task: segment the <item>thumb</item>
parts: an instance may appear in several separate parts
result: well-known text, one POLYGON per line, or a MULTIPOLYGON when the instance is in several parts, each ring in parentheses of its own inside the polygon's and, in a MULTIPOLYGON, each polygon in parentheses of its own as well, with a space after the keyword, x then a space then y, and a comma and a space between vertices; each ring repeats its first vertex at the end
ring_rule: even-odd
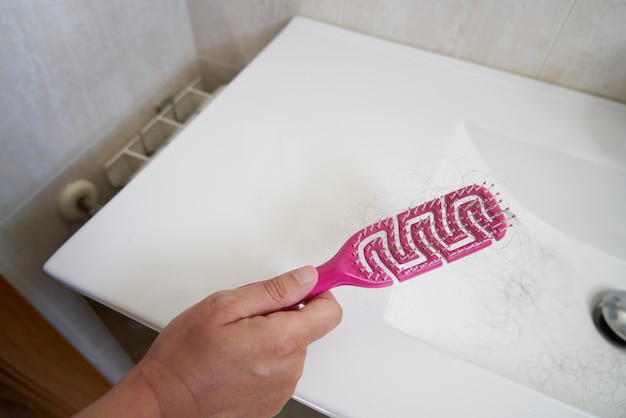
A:
POLYGON ((242 303, 241 310, 237 313, 241 314, 241 318, 267 314, 294 305, 306 297, 316 284, 318 277, 317 270, 311 266, 305 266, 298 269, 285 273, 270 280, 258 282, 232 291, 237 293, 237 297, 242 303))

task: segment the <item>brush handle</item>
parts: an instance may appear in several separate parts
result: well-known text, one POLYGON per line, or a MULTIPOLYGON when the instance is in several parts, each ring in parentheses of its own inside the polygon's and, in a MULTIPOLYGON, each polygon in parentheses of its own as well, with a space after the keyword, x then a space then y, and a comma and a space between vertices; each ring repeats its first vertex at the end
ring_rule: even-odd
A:
POLYGON ((350 253, 353 251, 352 240, 348 240, 336 255, 325 263, 317 267, 318 276, 318 280, 315 286, 303 300, 294 306, 297 306, 326 291, 339 286, 349 285, 361 287, 377 288, 390 286, 391 282, 379 281, 377 282, 364 280, 363 275, 350 253))
POLYGON ((315 268, 317 269, 318 275, 318 280, 314 288, 310 291, 305 300, 311 299, 319 294, 346 283, 342 283, 342 274, 336 263, 333 259, 315 268))
POLYGON ((300 305, 300 304, 305 303, 316 296, 335 287, 345 284, 345 280, 342 280, 342 273, 337 267, 336 257, 317 267, 316 268, 318 275, 318 279, 316 284, 312 290, 308 293, 306 297, 296 304, 286 308, 283 310, 292 310, 300 305))
POLYGON ((312 290, 300 302, 283 310, 291 310, 308 301, 318 295, 337 286, 355 284, 355 279, 350 280, 350 276, 354 276, 353 268, 350 268, 353 261, 344 255, 347 245, 344 245, 336 255, 325 263, 316 267, 318 274, 318 279, 316 284, 312 290))

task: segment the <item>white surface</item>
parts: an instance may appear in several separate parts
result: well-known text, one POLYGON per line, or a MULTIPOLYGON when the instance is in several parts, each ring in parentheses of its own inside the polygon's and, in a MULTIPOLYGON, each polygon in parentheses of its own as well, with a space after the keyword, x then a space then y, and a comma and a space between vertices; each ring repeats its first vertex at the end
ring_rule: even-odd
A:
POLYGON ((626 192, 626 177, 624 172, 525 142, 470 127, 461 126, 445 152, 446 157, 430 179, 432 183, 453 185, 457 182, 471 183, 473 179, 495 181, 503 199, 514 208, 516 219, 510 219, 513 226, 502 241, 479 253, 433 272, 422 280, 413 280, 400 287, 388 304, 387 319, 394 327, 466 361, 479 365, 564 401, 604 416, 622 416, 626 411, 626 370, 618 365, 626 365, 626 351, 608 343, 598 332, 591 319, 591 307, 610 289, 624 288, 626 273, 625 212, 626 192), (602 215, 589 222, 585 222, 599 211, 602 215))
MULTIPOLYGON (((45 271, 74 288, 159 330, 176 314, 213 291, 272 276, 303 264, 319 264, 332 256, 350 234, 368 224, 442 192, 429 182, 460 122, 514 138, 520 138, 620 170, 626 165, 626 106, 301 19, 295 19, 179 137, 52 257, 45 271)), ((357 417, 404 416, 585 416, 583 412, 467 362, 457 360, 435 347, 395 330, 385 319, 394 291, 401 295, 401 289, 335 289, 344 310, 344 321, 332 334, 311 346, 296 397, 334 416, 357 417)), ((438 319, 437 312, 430 313, 434 324, 438 319)))

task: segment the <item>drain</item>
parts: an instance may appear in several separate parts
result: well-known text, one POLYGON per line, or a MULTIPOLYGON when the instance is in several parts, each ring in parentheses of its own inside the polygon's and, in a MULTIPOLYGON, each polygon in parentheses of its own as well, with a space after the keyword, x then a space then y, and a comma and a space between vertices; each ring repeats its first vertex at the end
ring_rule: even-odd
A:
POLYGON ((603 299, 595 307, 593 311, 593 319, 596 326, 601 333, 610 341, 622 347, 626 347, 626 291, 611 291, 605 295, 603 299))

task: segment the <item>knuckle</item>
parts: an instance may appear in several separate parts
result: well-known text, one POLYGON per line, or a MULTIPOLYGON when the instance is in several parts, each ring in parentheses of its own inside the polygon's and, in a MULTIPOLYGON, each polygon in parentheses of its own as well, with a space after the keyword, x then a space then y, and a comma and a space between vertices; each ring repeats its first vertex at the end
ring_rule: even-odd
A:
POLYGON ((287 357, 303 357, 306 355, 308 346, 308 339, 303 335, 292 335, 283 342, 280 347, 282 356, 287 357))
POLYGON ((289 293, 288 288, 287 282, 281 278, 277 278, 263 282, 264 289, 270 297, 274 302, 280 303, 286 299, 289 293))
POLYGON ((208 309, 212 312, 219 314, 225 313, 227 314, 235 312, 238 309, 239 301, 236 297, 233 296, 231 292, 225 291, 219 291, 206 298, 205 302, 208 309))
POLYGON ((290 342, 291 346, 291 350, 292 354, 300 356, 305 356, 307 352, 308 342, 308 340, 303 336, 296 336, 298 337, 293 337, 290 342))

